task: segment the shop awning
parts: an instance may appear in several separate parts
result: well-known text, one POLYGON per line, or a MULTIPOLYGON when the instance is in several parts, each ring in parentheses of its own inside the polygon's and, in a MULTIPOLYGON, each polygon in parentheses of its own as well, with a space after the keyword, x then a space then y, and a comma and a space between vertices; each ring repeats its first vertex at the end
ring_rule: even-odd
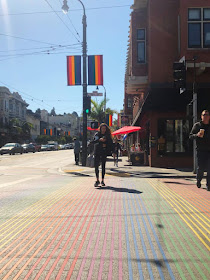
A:
POLYGON ((113 132, 112 135, 126 134, 134 132, 141 130, 141 127, 137 126, 125 126, 113 132))

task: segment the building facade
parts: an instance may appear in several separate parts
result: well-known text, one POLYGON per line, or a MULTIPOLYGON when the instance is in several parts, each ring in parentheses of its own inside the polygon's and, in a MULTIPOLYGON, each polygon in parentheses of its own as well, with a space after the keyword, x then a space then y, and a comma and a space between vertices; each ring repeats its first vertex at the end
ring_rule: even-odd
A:
POLYGON ((32 125, 32 129, 31 127, 30 132, 31 138, 34 142, 36 139, 40 134, 40 119, 41 119, 39 115, 35 113, 34 114, 31 110, 27 110, 26 115, 26 121, 32 125))
POLYGON ((189 140, 189 134, 192 124, 192 116, 190 103, 192 105, 192 87, 195 76, 196 78, 196 89, 198 96, 198 117, 203 109, 210 109, 210 24, 210 0, 187 0, 183 1, 179 0, 160 0, 156 1, 148 0, 135 0, 132 8, 127 57, 125 80, 124 114, 129 116, 130 124, 141 126, 142 128, 139 134, 133 136, 132 142, 140 142, 145 151, 145 160, 150 166, 165 167, 192 167, 193 163, 192 148, 192 144, 189 140), (173 63, 180 60, 182 58, 186 60, 187 72, 187 84, 186 91, 180 95, 179 90, 174 88, 173 71, 173 63), (193 58, 196 58, 195 67, 195 73, 194 68, 193 58))

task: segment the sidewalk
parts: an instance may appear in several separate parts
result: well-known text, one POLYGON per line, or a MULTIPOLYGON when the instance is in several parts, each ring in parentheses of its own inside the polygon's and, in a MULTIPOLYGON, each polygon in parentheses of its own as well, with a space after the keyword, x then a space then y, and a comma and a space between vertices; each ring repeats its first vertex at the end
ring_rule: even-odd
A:
MULTIPOLYGON (((106 165, 106 174, 111 175, 117 175, 117 173, 119 177, 127 177, 150 178, 172 178, 176 179, 181 178, 193 181, 193 183, 196 179, 196 175, 190 170, 186 169, 160 168, 145 166, 132 166, 128 160, 126 156, 123 157, 119 157, 118 167, 114 167, 114 162, 112 157, 108 157, 106 165)), ((78 175, 91 176, 95 177, 95 172, 94 168, 86 167, 79 165, 71 164, 65 167, 61 170, 67 174, 78 175)))

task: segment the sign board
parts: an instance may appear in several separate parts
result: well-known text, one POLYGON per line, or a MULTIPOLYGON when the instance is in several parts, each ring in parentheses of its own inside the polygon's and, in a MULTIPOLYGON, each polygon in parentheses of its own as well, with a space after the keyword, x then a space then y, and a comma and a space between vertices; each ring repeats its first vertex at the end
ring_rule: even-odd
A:
POLYGON ((91 96, 103 96, 103 93, 98 92, 96 91, 91 92, 93 93, 89 93, 86 95, 91 96))

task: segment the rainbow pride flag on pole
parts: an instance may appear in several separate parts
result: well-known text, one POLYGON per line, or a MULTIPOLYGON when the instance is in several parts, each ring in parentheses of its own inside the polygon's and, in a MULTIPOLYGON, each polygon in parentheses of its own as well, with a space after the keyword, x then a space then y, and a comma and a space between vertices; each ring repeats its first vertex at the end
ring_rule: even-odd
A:
POLYGON ((81 56, 67 56, 67 74, 68 86, 82 85, 81 84, 81 56))
POLYGON ((90 55, 92 56, 88 56, 88 85, 103 85, 103 56, 101 55, 90 55))
POLYGON ((108 126, 112 126, 112 115, 108 114, 106 114, 106 123, 108 126))

